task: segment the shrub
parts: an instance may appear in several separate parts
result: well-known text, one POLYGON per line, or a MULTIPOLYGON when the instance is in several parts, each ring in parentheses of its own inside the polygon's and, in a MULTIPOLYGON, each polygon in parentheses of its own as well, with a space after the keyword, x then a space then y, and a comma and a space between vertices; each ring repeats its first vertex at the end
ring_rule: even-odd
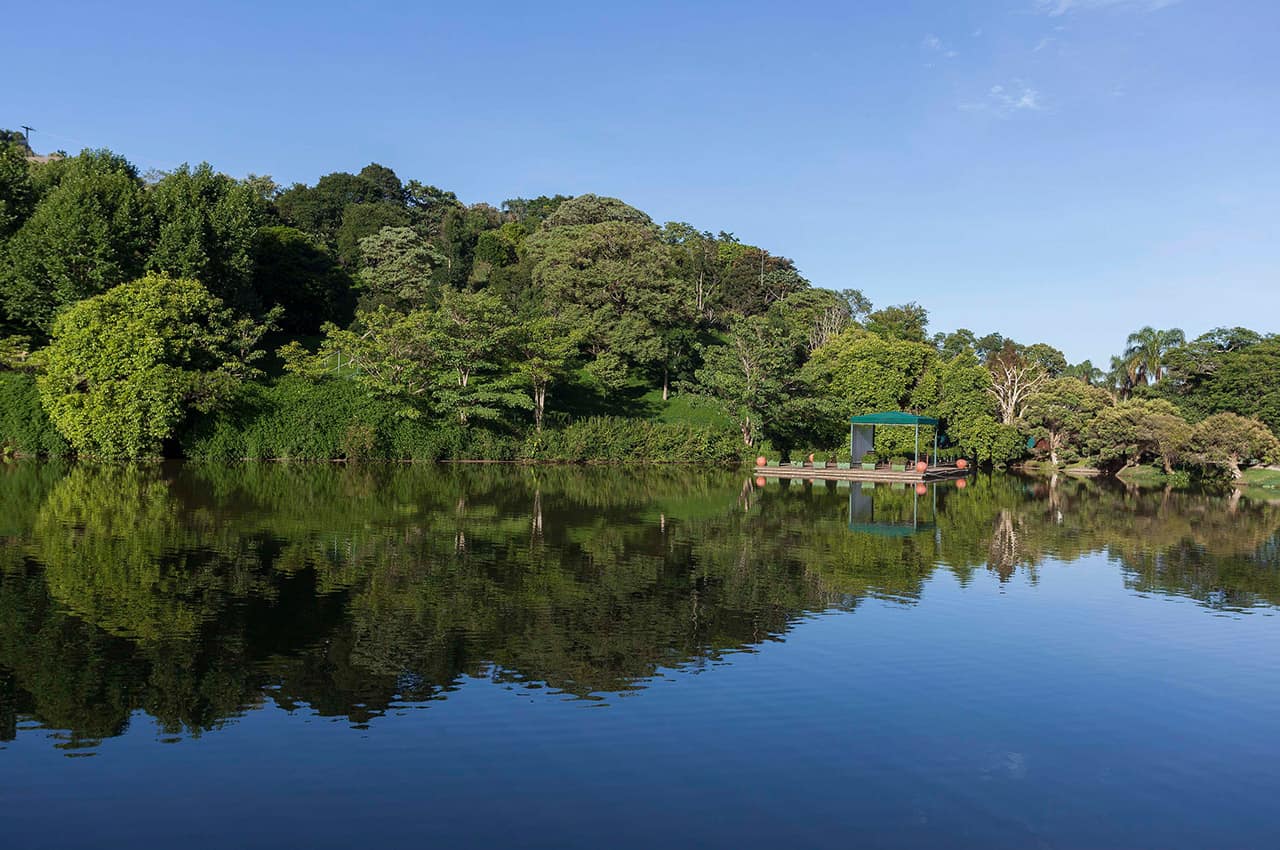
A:
POLYGON ((16 372, 0 372, 0 454, 39 455, 54 457, 68 456, 71 452, 69 444, 53 425, 41 405, 35 378, 32 374, 16 372))
POLYGON ((716 427, 656 422, 618 417, 601 416, 582 419, 556 429, 546 429, 526 440, 523 454, 530 459, 576 462, 608 461, 649 462, 739 462, 754 450, 745 446, 736 431, 716 427))

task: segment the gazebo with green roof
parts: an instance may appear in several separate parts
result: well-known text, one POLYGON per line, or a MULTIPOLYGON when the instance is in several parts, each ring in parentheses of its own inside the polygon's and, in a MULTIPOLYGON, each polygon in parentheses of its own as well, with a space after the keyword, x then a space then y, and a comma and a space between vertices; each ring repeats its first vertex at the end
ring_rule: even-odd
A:
POLYGON ((920 426, 932 426, 934 430, 934 464, 937 460, 939 419, 898 411, 887 411, 876 413, 850 416, 850 439, 851 461, 869 452, 874 451, 874 436, 876 426, 898 426, 913 427, 915 432, 915 462, 918 463, 920 458, 920 426))

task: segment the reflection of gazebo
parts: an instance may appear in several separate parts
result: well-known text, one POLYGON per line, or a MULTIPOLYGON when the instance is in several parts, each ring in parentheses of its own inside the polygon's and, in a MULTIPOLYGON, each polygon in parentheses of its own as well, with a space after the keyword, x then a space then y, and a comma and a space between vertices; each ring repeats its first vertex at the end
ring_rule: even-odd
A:
POLYGON ((937 427, 940 423, 937 419, 896 411, 850 416, 850 439, 851 459, 855 460, 865 454, 874 450, 874 436, 876 426, 898 426, 913 427, 915 432, 915 463, 920 461, 920 425, 934 427, 934 441, 933 462, 937 464, 938 438, 937 427))
POLYGON ((848 527, 850 531, 893 537, 907 537, 917 533, 936 529, 937 503, 937 485, 930 486, 931 500, 925 506, 929 519, 922 519, 919 490, 913 491, 912 512, 910 518, 881 519, 877 521, 874 503, 876 485, 872 484, 868 490, 864 491, 862 482, 852 482, 850 486, 848 527))

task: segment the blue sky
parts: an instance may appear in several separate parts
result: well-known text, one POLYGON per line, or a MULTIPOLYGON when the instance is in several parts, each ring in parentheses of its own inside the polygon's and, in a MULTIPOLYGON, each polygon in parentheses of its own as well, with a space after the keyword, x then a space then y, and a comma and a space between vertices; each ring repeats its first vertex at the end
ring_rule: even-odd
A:
POLYGON ((1107 360, 1140 325, 1181 326, 1191 335, 1227 323, 1280 332, 1280 51, 1280 5, 1269 0, 901 0, 870 2, 431 3, 233 2, 25 5, 7 10, 0 41, 9 69, 0 105, 0 126, 34 125, 37 150, 107 146, 147 169, 206 159, 230 175, 269 174, 284 184, 379 161, 407 177, 453 189, 466 202, 589 191, 621 197, 655 217, 728 232, 792 258, 817 286, 862 288, 878 305, 915 300, 929 308, 934 331, 964 327, 1057 344, 1072 359, 1107 360))

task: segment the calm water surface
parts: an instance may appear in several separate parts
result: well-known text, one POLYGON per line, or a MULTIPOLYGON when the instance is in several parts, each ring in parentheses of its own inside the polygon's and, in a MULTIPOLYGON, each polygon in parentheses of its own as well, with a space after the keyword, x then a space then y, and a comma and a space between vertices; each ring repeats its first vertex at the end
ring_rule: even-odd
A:
POLYGON ((1127 492, 1088 482, 986 477, 925 490, 771 483, 766 488, 730 471, 474 467, 160 467, 133 469, 23 464, 0 467, 0 830, 5 848, 446 846, 450 847, 705 847, 1274 848, 1280 821, 1280 506, 1247 497, 1127 492))

